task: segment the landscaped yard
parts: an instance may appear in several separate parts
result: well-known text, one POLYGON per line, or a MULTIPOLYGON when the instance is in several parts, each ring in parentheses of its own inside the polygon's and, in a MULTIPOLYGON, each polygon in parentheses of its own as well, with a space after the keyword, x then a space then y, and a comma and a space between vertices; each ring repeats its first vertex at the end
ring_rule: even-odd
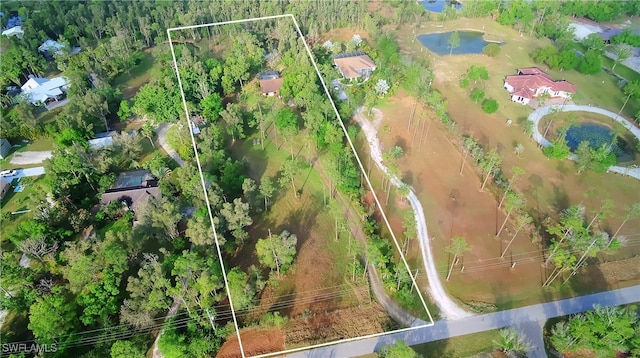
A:
POLYGON ((123 94, 123 99, 130 99, 138 92, 139 88, 148 82, 150 78, 151 72, 155 64, 156 63, 150 49, 143 52, 143 56, 141 62, 133 68, 127 73, 127 72, 122 73, 113 80, 113 86, 121 89, 123 94))
MULTIPOLYGON (((21 192, 14 192, 13 187, 7 192, 6 196, 2 199, 1 210, 2 211, 1 224, 3 233, 9 233, 23 221, 28 219, 33 215, 29 212, 17 214, 13 214, 11 213, 27 210, 34 210, 33 203, 30 196, 37 191, 41 190, 40 185, 44 177, 43 175, 38 177, 33 177, 21 178, 20 181, 24 186, 24 190, 21 192)), ((14 179, 12 183, 13 186, 17 185, 18 181, 14 179)), ((2 239, 5 240, 5 234, 2 239)))

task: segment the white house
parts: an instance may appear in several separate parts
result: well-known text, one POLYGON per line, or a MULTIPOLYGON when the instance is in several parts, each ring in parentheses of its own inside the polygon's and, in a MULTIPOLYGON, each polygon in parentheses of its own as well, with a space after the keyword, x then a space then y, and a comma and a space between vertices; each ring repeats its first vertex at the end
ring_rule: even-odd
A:
POLYGON ((512 96, 512 101, 525 105, 529 103, 534 98, 542 95, 546 93, 552 98, 556 97, 565 98, 571 98, 576 91, 576 86, 566 80, 560 80, 556 81, 547 73, 536 67, 525 68, 517 69, 517 74, 513 75, 507 76, 504 83, 504 87, 512 96))
POLYGON ((9 29, 3 31, 1 35, 9 37, 14 36, 20 38, 24 35, 24 31, 21 28, 21 26, 16 26, 9 29))
POLYGON ((50 79, 30 76, 29 80, 21 87, 22 92, 26 100, 35 105, 45 104, 53 101, 57 101, 63 98, 69 84, 68 80, 64 77, 57 77, 50 79))

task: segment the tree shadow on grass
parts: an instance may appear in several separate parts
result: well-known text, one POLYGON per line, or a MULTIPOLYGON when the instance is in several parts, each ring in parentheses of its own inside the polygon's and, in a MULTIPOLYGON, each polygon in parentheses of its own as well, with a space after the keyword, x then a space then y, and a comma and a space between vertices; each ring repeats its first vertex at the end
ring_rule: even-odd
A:
POLYGON ((552 205, 557 213, 560 213, 569 208, 570 200, 564 187, 559 187, 553 184, 553 190, 552 205))

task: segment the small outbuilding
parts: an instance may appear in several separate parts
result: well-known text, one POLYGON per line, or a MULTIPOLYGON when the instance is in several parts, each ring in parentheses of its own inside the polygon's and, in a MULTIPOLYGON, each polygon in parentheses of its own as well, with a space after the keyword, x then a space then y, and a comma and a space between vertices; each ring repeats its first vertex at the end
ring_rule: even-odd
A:
POLYGON ((12 146, 8 140, 4 138, 0 138, 0 159, 5 159, 11 150, 12 146))

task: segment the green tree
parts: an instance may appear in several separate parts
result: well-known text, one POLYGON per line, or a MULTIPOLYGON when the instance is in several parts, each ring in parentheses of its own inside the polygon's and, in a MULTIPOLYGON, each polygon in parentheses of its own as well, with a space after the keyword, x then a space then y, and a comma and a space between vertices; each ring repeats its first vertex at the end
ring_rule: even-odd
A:
POLYGON ((602 64, 601 57, 602 55, 594 50, 588 50, 582 57, 578 66, 578 71, 585 74, 589 75, 599 73, 602 69, 602 64))
POLYGON ((265 212, 268 208, 268 205, 269 201, 273 195, 275 188, 271 179, 271 178, 265 175, 262 179, 260 183, 259 190, 260 194, 264 199, 264 204, 265 212))
POLYGON ((480 162, 480 167, 483 171, 485 173, 485 177, 481 186, 480 190, 483 191, 489 178, 493 176, 495 168, 500 166, 502 162, 502 158, 498 152, 494 149, 493 149, 483 157, 480 162))
POLYGON ((631 97, 638 98, 640 98, 640 80, 636 80, 632 81, 629 81, 625 87, 624 90, 624 94, 627 96, 623 105, 618 113, 618 117, 620 115, 626 106, 627 103, 631 97))
POLYGON ((202 114, 207 120, 215 122, 218 119, 219 115, 223 110, 223 102, 221 97, 217 93, 213 93, 206 96, 200 103, 202 114))
POLYGON ((114 342, 111 347, 110 352, 111 358, 144 358, 145 354, 144 350, 139 345, 135 343, 130 340, 120 340, 114 342))
POLYGON ((293 261, 296 254, 297 236, 285 230, 278 236, 274 236, 269 233, 269 238, 258 240, 256 244, 256 250, 260 263, 265 266, 276 270, 278 277, 290 266, 293 261))
POLYGON ((250 209, 248 203, 243 202, 241 198, 237 198, 231 203, 224 203, 220 213, 226 219, 228 229, 236 240, 238 246, 242 245, 248 237, 248 234, 244 228, 252 224, 253 222, 249 214, 250 209))
POLYGON ((589 50, 593 51, 599 55, 600 55, 604 52, 605 48, 605 44, 602 38, 599 34, 595 33, 591 33, 586 37, 582 40, 582 44, 589 50))
POLYGON ((450 36, 448 40, 448 42, 450 50, 450 55, 452 55, 452 53, 453 49, 459 47, 460 45, 460 36, 458 31, 454 31, 450 36))
POLYGON ((237 132, 239 137, 243 139, 244 135, 243 126, 244 124, 241 111, 239 105, 234 103, 229 103, 224 111, 220 112, 220 115, 225 124, 226 129, 228 134, 232 135, 232 142, 235 142, 235 133, 237 132))
POLYGON ((294 195, 297 199, 298 193, 295 183, 295 176, 302 167, 302 163, 296 158, 287 158, 283 164, 281 171, 281 176, 279 182, 280 186, 290 183, 292 187, 294 195))
POLYGON ((494 347, 499 350, 507 354, 508 357, 516 358, 519 357, 526 357, 526 352, 529 350, 530 346, 514 329, 501 329, 499 332, 499 339, 493 341, 494 347))
POLYGON ((470 97, 475 103, 477 103, 483 99, 485 95, 484 91, 478 88, 474 88, 471 92, 470 97))
POLYGON ((486 81, 489 79, 489 75, 487 69, 483 66, 477 65, 473 65, 468 69, 467 74, 470 79, 474 81, 475 84, 479 80, 486 81))
POLYGON ((117 112, 117 114, 121 121, 125 121, 132 117, 133 116, 133 112, 131 108, 130 107, 129 102, 128 100, 124 100, 120 102, 119 108, 117 112))
POLYGON ((490 114, 497 112, 499 106, 498 102, 494 99, 485 99, 482 104, 482 108, 485 113, 490 114))
POLYGON ((417 358, 418 355, 411 347, 407 346, 405 342, 397 339, 393 345, 386 345, 381 348, 377 356, 381 358, 417 358))
POLYGON ((462 255, 464 252, 472 250, 473 246, 468 243, 465 238, 459 236, 451 237, 451 243, 445 248, 445 252, 453 255, 453 259, 451 261, 449 270, 446 279, 448 281, 451 275, 454 265, 457 265, 458 257, 462 255))
POLYGON ((155 144, 154 146, 153 138, 155 131, 155 130, 152 124, 148 121, 146 121, 144 125, 140 128, 140 133, 143 137, 147 138, 154 149, 155 149, 155 144))
POLYGON ((562 354, 587 354, 599 357, 611 357, 633 351, 637 352, 639 345, 637 334, 640 330, 640 326, 635 306, 615 307, 603 307, 595 304, 594 309, 581 314, 571 316, 568 321, 558 322, 552 329, 550 339, 552 345, 562 354))
POLYGON ((623 44, 616 44, 612 46, 612 52, 615 56, 614 60, 614 64, 612 67, 612 71, 614 71, 616 66, 620 63, 623 62, 630 57, 633 52, 633 48, 629 45, 623 44))
MULTIPOLYGON (((293 137, 297 134, 299 130, 298 125, 298 117, 290 108, 285 108, 278 111, 275 118, 275 125, 276 129, 281 136, 285 138, 285 141, 290 143, 292 146, 293 142, 293 137)), ((293 149, 294 148, 290 147, 291 158, 293 158, 293 149)))
POLYGON ((501 49, 499 44, 495 43, 490 43, 483 48, 482 51, 484 54, 490 57, 495 57, 499 54, 501 49))
POLYGON ((43 343, 52 343, 54 338, 71 333, 75 329, 77 322, 77 318, 75 312, 75 305, 67 299, 67 294, 59 287, 54 287, 51 294, 40 299, 29 308, 29 321, 28 328, 31 330, 38 342, 43 343))
POLYGON ((500 235, 512 213, 520 211, 526 203, 526 199, 520 194, 514 192, 510 192, 507 196, 505 204, 505 209, 507 214, 501 226, 496 235, 496 237, 500 235))

